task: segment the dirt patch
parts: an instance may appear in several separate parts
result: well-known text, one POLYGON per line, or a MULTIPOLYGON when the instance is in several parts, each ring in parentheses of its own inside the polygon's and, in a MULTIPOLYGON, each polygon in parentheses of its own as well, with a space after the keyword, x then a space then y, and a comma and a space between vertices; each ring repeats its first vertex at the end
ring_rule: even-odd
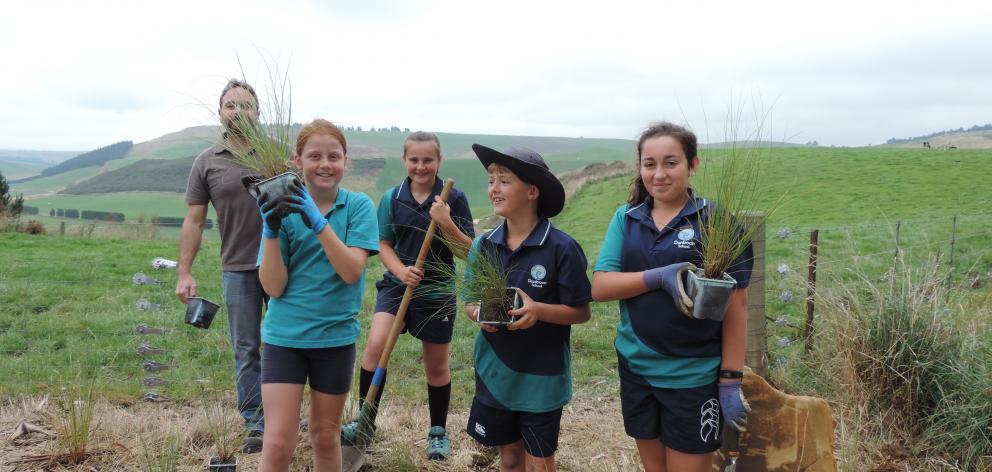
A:
MULTIPOLYGON (((211 451, 209 429, 201 408, 179 403, 139 403, 124 405, 101 401, 96 405, 88 458, 79 465, 62 465, 39 461, 24 463, 26 459, 60 452, 55 437, 35 432, 10 440, 11 434, 23 419, 55 435, 55 410, 49 401, 37 397, 6 401, 0 409, 0 472, 27 470, 95 470, 138 471, 144 469, 142 453, 147 444, 160 440, 169 431, 177 432, 181 435, 180 471, 202 470, 211 451)), ((429 417, 426 405, 401 405, 387 402, 379 416, 376 440, 369 453, 364 471, 423 470, 439 471, 498 470, 493 452, 478 445, 465 431, 468 411, 453 411, 447 420, 453 449, 452 459, 443 463, 427 461, 425 453, 429 417)), ((635 444, 624 433, 619 416, 619 401, 612 397, 577 398, 567 406, 562 419, 561 441, 557 455, 559 468, 565 471, 594 470, 641 470, 635 444)), ((301 433, 291 470, 308 470, 311 455, 310 442, 307 433, 301 433)), ((241 470, 257 470, 260 454, 239 455, 241 470)), ((234 404, 233 397, 224 404, 234 404)))
POLYGON ((879 451, 880 457, 869 471, 873 472, 904 472, 910 469, 910 454, 906 447, 898 443, 887 443, 882 445, 879 451))

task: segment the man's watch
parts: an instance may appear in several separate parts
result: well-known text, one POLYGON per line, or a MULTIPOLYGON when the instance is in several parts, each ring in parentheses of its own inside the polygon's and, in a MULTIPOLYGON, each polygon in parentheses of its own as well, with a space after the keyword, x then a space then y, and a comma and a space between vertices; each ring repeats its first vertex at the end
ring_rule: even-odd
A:
POLYGON ((730 370, 722 370, 722 369, 718 371, 718 377, 722 379, 742 379, 744 375, 742 371, 730 370))

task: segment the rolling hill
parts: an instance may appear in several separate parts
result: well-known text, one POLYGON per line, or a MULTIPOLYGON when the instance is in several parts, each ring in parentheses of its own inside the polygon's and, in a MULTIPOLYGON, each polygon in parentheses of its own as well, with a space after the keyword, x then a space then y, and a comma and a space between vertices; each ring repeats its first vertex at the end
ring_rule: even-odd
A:
POLYGON ((28 160, 24 160, 17 158, 8 158, 0 157, 0 172, 9 180, 16 180, 38 174, 52 164, 46 163, 40 163, 36 161, 28 160))
POLYGON ((923 148, 923 143, 928 142, 933 150, 950 148, 965 149, 992 149, 992 130, 977 130, 975 131, 961 131, 947 132, 930 137, 924 138, 916 138, 904 140, 891 140, 886 146, 905 148, 923 148))

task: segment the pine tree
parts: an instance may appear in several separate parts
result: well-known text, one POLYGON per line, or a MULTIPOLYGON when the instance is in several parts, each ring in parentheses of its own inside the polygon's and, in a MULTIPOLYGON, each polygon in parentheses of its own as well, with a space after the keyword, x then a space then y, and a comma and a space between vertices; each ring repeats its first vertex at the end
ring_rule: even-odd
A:
POLYGON ((15 197, 10 192, 10 188, 5 177, 3 175, 0 171, 0 216, 7 216, 11 218, 18 218, 23 209, 23 195, 19 195, 15 197))

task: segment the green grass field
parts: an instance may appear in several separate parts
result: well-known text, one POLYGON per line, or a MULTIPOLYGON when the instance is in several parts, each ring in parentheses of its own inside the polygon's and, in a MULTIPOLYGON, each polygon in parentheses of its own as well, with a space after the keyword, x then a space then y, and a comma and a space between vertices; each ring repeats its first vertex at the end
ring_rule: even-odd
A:
MULTIPOLYGON (((49 215, 49 210, 58 208, 103 211, 124 213, 130 223, 141 217, 162 216, 183 217, 186 213, 187 207, 182 194, 170 192, 124 192, 120 193, 84 195, 55 195, 34 199, 26 199, 26 204, 38 207, 41 215, 49 215)), ((209 218, 215 218, 212 205, 209 209, 209 218)))

